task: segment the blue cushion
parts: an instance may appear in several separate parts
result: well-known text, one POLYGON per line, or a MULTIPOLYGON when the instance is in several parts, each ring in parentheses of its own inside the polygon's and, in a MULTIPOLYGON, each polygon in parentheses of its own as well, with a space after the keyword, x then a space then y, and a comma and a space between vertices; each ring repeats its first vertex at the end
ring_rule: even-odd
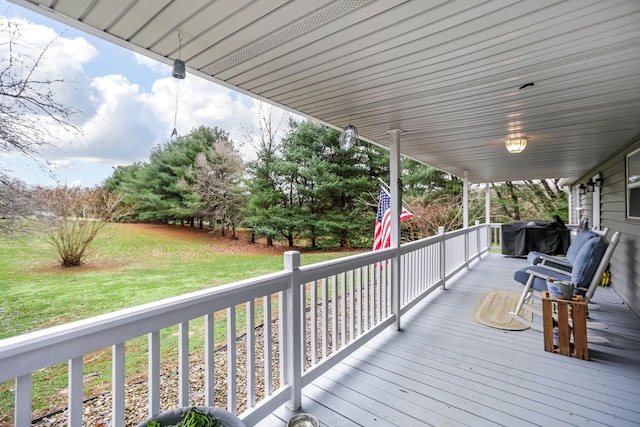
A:
POLYGON ((592 238, 601 237, 593 231, 587 230, 582 230, 578 232, 567 250, 566 257, 569 262, 573 265, 578 254, 583 245, 592 238))
MULTIPOLYGON (((557 257, 557 258, 568 261, 572 265, 582 246, 589 240, 595 237, 599 237, 599 235, 592 231, 588 230, 580 230, 567 249, 566 257, 557 257)), ((542 262, 542 255, 546 255, 541 252, 535 251, 530 251, 527 257, 528 262, 532 265, 536 265, 542 262)), ((545 263, 555 268, 568 269, 564 266, 560 264, 554 264, 553 261, 547 260, 545 263)), ((550 258, 556 258, 555 256, 550 258)))
POLYGON ((598 236, 597 238, 590 239, 582 246, 573 263, 573 267, 571 273, 571 281, 574 283, 575 287, 588 287, 606 250, 608 243, 603 237, 598 236))
POLYGON ((546 254, 536 251, 530 251, 527 256, 528 261, 531 265, 535 265, 539 264, 542 260, 541 256, 546 254))
POLYGON ((547 287, 546 278, 549 277, 555 280, 560 280, 567 281, 571 280, 571 275, 568 273, 565 274, 550 270, 540 265, 535 265, 522 268, 514 273, 514 279, 525 286, 530 276, 527 272, 528 270, 534 271, 542 275, 545 278, 535 277, 532 286, 533 289, 540 291, 546 291, 547 287))

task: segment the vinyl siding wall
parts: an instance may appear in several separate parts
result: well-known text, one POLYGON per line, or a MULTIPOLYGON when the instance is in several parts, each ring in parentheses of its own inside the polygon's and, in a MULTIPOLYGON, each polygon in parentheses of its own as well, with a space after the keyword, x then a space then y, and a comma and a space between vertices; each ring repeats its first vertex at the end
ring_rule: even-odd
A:
MULTIPOLYGON (((601 227, 609 227, 610 232, 621 231, 621 239, 613 255, 610 265, 612 286, 616 292, 630 307, 636 314, 640 316, 640 220, 626 219, 626 191, 625 182, 626 178, 625 169, 626 155, 640 148, 640 134, 625 149, 603 163, 594 171, 582 178, 580 182, 584 182, 600 170, 605 181, 600 193, 601 227)), ((590 195, 581 196, 585 216, 591 217, 592 202, 590 195)))

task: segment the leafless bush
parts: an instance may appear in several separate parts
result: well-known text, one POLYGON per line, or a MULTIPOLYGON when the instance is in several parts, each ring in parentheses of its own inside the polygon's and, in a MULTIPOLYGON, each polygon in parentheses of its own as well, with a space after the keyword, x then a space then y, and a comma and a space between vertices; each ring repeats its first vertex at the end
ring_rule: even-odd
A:
POLYGON ((71 267, 81 265, 84 259, 92 252, 91 245, 98 233, 109 223, 119 221, 130 213, 128 209, 122 202, 122 196, 99 187, 90 189, 64 186, 52 189, 48 188, 37 188, 34 193, 40 206, 39 219, 46 228, 45 232, 47 241, 53 245, 58 253, 62 267, 71 267))

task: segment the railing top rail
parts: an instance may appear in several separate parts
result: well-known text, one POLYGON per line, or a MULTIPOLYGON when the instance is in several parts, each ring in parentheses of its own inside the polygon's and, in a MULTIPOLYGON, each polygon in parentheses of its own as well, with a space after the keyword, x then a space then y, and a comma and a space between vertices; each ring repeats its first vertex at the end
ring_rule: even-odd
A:
POLYGON ((305 283, 332 275, 340 273, 376 263, 384 261, 394 256, 395 250, 391 248, 382 250, 372 251, 340 258, 335 260, 331 260, 300 267, 302 282, 305 283))
POLYGON ((278 292, 287 288, 290 273, 283 271, 198 291, 117 311, 0 340, 0 382, 76 357, 167 327, 237 305, 252 299, 278 292))

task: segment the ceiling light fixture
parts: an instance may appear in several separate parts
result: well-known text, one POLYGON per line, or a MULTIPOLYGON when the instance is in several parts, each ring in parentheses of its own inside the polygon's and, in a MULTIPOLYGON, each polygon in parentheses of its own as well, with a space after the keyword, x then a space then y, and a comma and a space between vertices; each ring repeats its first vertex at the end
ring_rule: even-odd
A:
POLYGON ((174 119, 174 127, 170 138, 178 137, 177 126, 177 120, 179 101, 179 82, 186 77, 186 71, 185 62, 180 59, 181 51, 182 34, 183 34, 180 28, 177 33, 179 44, 178 54, 178 58, 174 60, 172 72, 172 76, 176 79, 176 97, 174 119))
POLYGON ((526 148, 529 137, 516 137, 514 138, 506 138, 505 141, 506 148, 509 153, 515 154, 523 152, 526 148))

